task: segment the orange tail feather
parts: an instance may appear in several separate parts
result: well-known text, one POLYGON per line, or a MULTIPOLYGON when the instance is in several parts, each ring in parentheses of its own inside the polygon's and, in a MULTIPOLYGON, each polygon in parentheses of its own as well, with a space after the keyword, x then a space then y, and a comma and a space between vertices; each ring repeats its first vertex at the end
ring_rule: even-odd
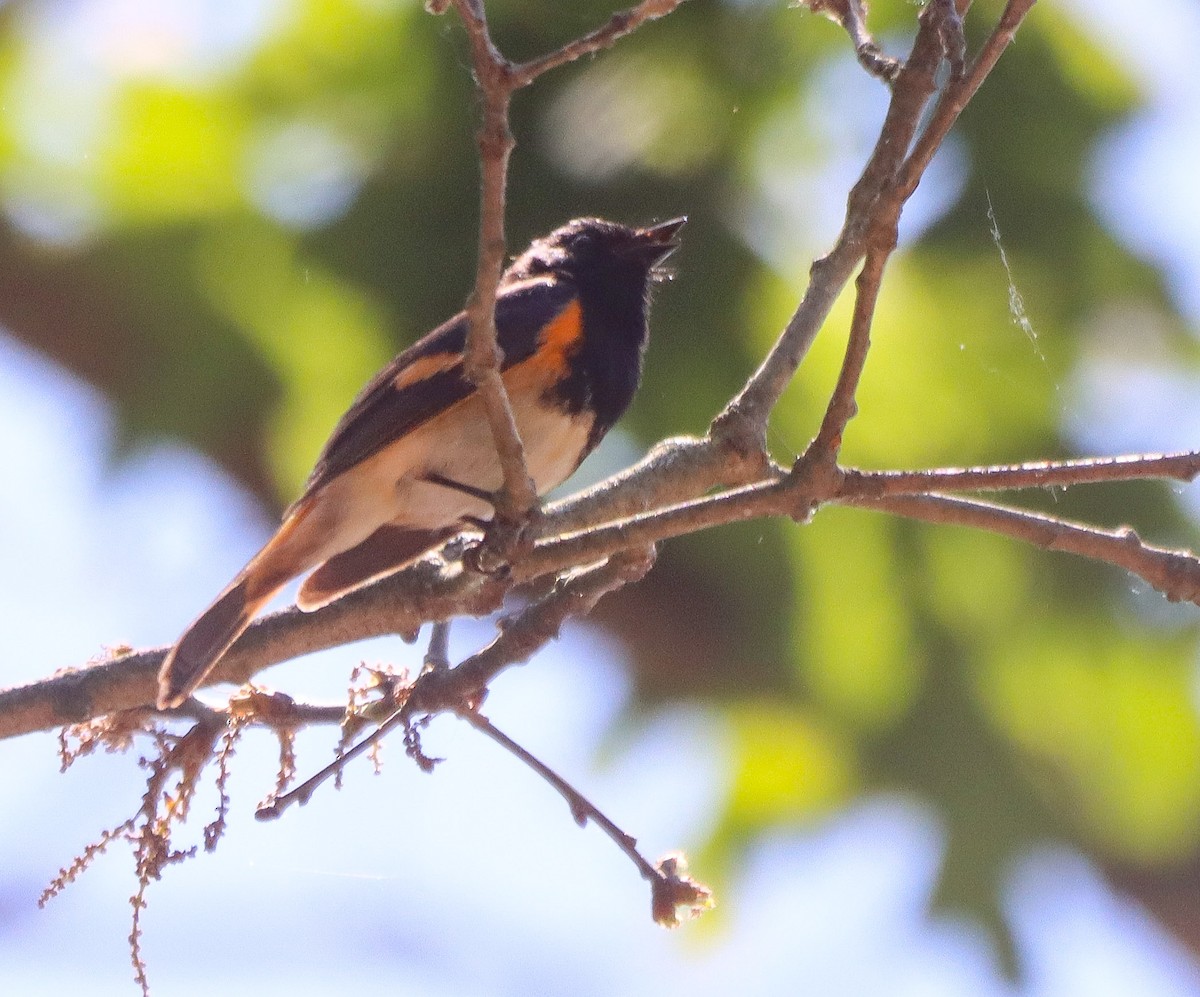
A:
POLYGON ((245 577, 239 577, 185 632, 166 657, 159 674, 158 709, 165 709, 179 706, 203 680, 222 655, 245 629, 265 599, 252 602, 246 596, 247 585, 245 577))
POLYGON ((198 687, 263 606, 290 580, 311 567, 313 553, 296 528, 305 517, 307 509, 302 508, 290 517, 276 534, 205 611, 188 627, 164 660, 158 676, 157 709, 176 708, 198 687))

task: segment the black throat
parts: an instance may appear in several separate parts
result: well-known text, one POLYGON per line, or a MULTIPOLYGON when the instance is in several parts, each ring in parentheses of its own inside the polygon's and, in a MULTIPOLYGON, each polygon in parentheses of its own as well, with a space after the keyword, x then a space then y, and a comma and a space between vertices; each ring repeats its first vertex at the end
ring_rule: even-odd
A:
POLYGON ((640 381, 643 355, 647 340, 650 277, 647 268, 621 260, 621 272, 589 275, 572 279, 578 289, 584 332, 570 375, 556 390, 556 401, 571 412, 591 411, 595 418, 588 450, 596 444, 629 407, 640 381))

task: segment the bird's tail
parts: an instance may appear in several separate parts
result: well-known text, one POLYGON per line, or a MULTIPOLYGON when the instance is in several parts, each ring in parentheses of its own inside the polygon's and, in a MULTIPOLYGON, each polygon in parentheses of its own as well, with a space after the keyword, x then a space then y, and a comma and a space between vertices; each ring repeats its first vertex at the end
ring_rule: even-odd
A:
POLYGON ((312 566, 305 553, 303 542, 297 543, 297 528, 305 510, 298 510, 201 615, 185 631, 163 661, 158 677, 157 708, 167 709, 179 706, 201 683, 265 604, 289 581, 312 566))

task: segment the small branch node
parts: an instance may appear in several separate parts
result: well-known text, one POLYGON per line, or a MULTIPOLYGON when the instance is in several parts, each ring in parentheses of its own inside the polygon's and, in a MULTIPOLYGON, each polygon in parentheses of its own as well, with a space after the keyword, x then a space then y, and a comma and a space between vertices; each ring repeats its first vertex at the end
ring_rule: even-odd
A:
POLYGON ((871 41, 856 46, 856 56, 861 66, 870 74, 880 79, 890 86, 898 78, 903 64, 899 60, 885 54, 875 42, 871 41))
POLYGON ((966 41, 963 19, 958 10, 955 0, 934 0, 922 13, 921 18, 928 16, 935 19, 938 38, 944 55, 950 67, 950 78, 953 83, 959 83, 965 75, 966 41))
POLYGON ((882 80, 890 85, 897 77, 901 68, 900 61, 884 55, 866 28, 867 5, 865 0, 797 0, 795 6, 805 6, 815 13, 822 14, 842 27, 849 35, 859 62, 868 73, 882 80))
POLYGON ((734 404, 726 407, 711 423, 708 434, 709 440, 718 445, 726 457, 738 465, 739 473, 754 478, 763 476, 769 463, 766 445, 766 420, 746 411, 745 407, 734 404))

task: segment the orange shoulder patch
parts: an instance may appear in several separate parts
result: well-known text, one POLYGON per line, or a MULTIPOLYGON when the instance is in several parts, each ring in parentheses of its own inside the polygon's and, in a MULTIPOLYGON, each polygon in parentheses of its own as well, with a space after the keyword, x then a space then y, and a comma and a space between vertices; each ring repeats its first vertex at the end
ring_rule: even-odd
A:
POLYGON ((574 299, 544 327, 539 336, 539 344, 533 355, 513 368, 514 373, 520 371, 526 376, 553 381, 567 374, 568 358, 575 350, 583 335, 581 306, 578 299, 574 299))
POLYGON ((572 350, 582 335, 582 314, 579 299, 575 297, 543 330, 542 337, 543 349, 560 354, 564 354, 572 350))
POLYGON ((399 391, 410 385, 426 379, 431 376, 451 369, 462 361, 461 353, 436 353, 419 358, 406 366, 397 373, 392 381, 393 388, 399 391))

